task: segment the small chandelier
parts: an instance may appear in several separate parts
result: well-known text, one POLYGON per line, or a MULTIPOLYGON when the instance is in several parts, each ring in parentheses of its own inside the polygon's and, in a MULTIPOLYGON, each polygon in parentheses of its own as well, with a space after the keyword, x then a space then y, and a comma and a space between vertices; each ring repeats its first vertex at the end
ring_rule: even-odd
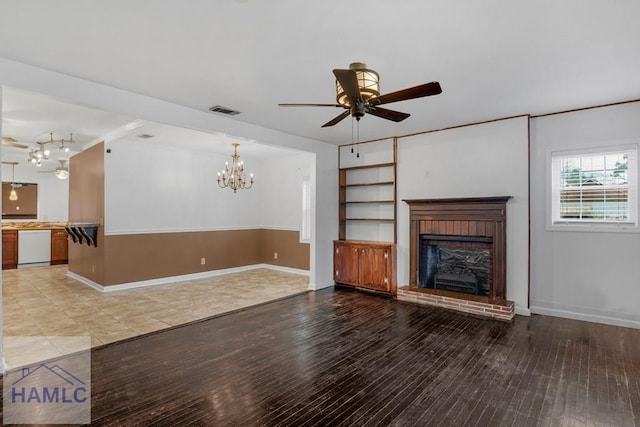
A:
POLYGON ((231 188, 235 194, 238 189, 247 189, 251 188, 254 182, 253 172, 250 175, 250 180, 248 184, 244 175, 244 165, 242 161, 240 161, 240 157, 237 153, 237 147, 241 144, 237 143, 233 143, 234 153, 232 156, 232 164, 230 169, 228 162, 225 162, 225 169, 217 174, 217 182, 220 188, 231 188))

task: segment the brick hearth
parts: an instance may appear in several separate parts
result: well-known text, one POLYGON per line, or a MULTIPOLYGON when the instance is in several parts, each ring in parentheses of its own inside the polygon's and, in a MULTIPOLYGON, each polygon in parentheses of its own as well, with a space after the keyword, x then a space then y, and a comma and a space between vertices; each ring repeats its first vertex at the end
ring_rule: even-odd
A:
POLYGON ((498 299, 442 290, 437 290, 404 286, 397 289, 397 299, 403 301, 426 305, 435 306, 505 321, 511 321, 515 315, 514 303, 503 299, 498 299))

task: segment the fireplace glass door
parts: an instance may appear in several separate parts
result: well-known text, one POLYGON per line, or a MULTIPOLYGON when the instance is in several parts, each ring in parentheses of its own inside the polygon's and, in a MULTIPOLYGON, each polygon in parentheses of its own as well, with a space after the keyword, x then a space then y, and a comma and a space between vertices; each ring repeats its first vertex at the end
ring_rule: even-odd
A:
POLYGON ((468 244, 457 244, 453 242, 440 242, 433 240, 423 240, 421 245, 419 271, 419 287, 452 291, 484 296, 490 295, 490 288, 491 258, 490 249, 485 247, 473 247, 468 244))

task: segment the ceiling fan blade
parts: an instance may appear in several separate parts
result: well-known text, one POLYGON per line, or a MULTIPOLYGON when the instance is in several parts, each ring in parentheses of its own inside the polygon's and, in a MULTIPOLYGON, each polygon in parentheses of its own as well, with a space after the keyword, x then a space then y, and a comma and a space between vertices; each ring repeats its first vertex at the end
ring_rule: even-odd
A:
POLYGON ((321 126, 323 127, 327 127, 332 126, 338 123, 350 115, 350 111, 349 110, 345 110, 345 111, 333 119, 321 126))
POLYGON ((383 108, 379 107, 371 107, 367 112, 375 116, 394 121, 395 122, 399 122, 404 120, 410 116, 410 114, 396 111, 383 108))
POLYGON ((342 107, 341 105, 337 104, 333 104, 311 103, 279 103, 278 106, 283 107, 342 107))
POLYGON ((442 90, 438 82, 432 82, 382 95, 376 98, 370 99, 369 103, 373 105, 378 105, 402 101, 411 99, 440 94, 442 90))
POLYGON ((27 145, 19 144, 14 138, 8 137, 2 137, 2 144, 8 146, 25 149, 29 147, 27 145))
POLYGON ((347 69, 334 69, 333 73, 347 95, 352 99, 360 99, 361 97, 360 91, 357 79, 356 74, 353 70, 347 69))

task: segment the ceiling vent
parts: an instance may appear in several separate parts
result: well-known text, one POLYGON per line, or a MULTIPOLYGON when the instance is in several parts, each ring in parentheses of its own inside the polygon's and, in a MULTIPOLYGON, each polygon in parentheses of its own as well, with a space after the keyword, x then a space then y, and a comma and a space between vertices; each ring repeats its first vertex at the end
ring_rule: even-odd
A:
POLYGON ((138 138, 147 139, 155 137, 153 136, 155 135, 143 134, 145 133, 138 135, 138 138))
POLYGON ((220 105, 217 105, 210 108, 209 107, 209 111, 222 114, 228 115, 232 115, 232 116, 240 114, 240 112, 220 105))

